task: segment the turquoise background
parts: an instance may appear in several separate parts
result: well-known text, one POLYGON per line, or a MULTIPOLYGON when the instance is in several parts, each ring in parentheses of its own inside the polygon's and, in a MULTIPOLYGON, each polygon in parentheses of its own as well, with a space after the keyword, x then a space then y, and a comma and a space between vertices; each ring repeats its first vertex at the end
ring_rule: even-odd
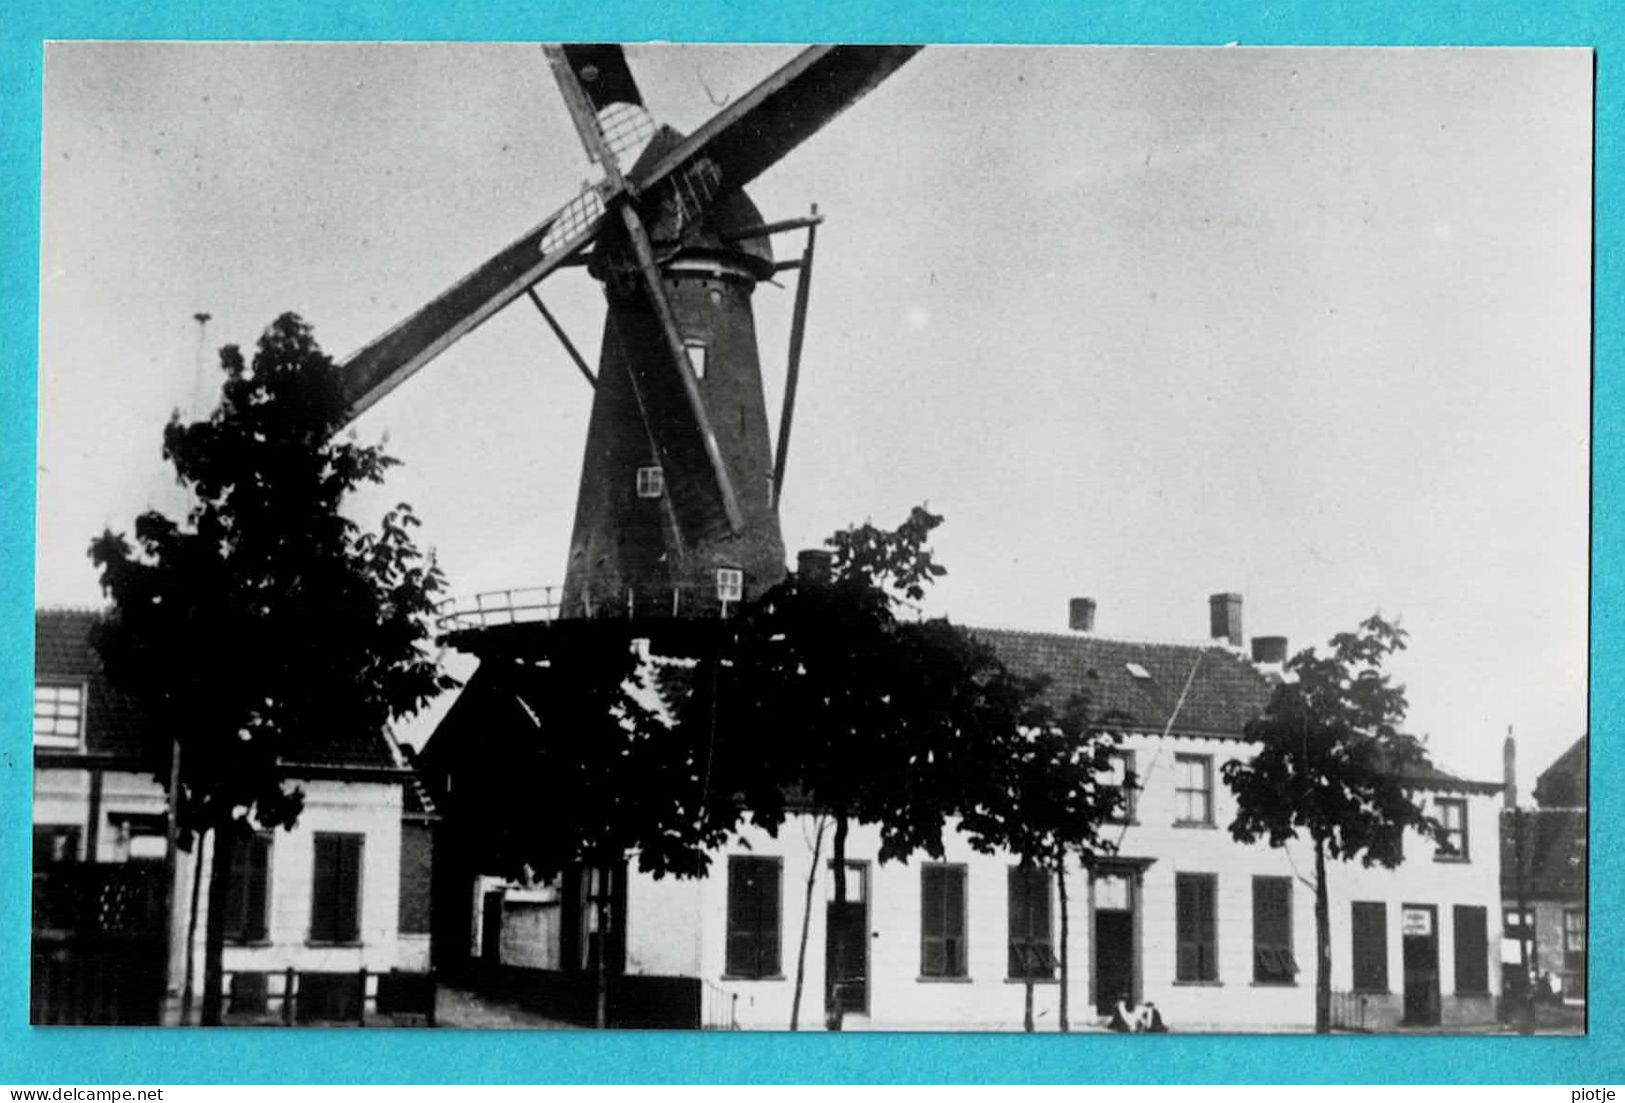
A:
MULTIPOLYGON (((1609 432, 1621 413, 1621 250, 1625 189, 1621 184, 1625 6, 1617 3, 1209 2, 1199 8, 1158 0, 1107 6, 1095 3, 864 4, 848 0, 761 5, 725 0, 687 0, 683 4, 446 2, 321 4, 263 0, 252 4, 12 0, 0 20, 0 355, 0 714, 0 886, 26 885, 31 758, 27 707, 31 679, 40 92, 43 40, 50 38, 826 41, 1342 45, 1588 45, 1597 48, 1592 685, 1593 840, 1620 839, 1623 805, 1601 794, 1620 773, 1616 725, 1625 687, 1619 656, 1625 641, 1625 527, 1617 502, 1625 479, 1625 447, 1609 432)), ((27 1026, 27 894, 12 888, 0 905, 0 1082, 29 1084, 275 1082, 821 1081, 1625 1083, 1620 1013, 1622 848, 1592 845, 1591 1033, 1586 1039, 1113 1036, 786 1035, 280 1031, 34 1030, 27 1026)), ((1509 639, 1505 667, 1485 677, 1517 677, 1517 643, 1509 639)))

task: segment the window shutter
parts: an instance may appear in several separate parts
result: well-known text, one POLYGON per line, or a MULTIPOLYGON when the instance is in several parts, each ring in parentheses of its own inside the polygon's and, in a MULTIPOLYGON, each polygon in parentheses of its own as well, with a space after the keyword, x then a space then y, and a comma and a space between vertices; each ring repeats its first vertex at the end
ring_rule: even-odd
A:
POLYGON ((753 977, 776 975, 780 970, 780 864, 776 858, 733 857, 729 859, 726 970, 731 975, 753 977))
POLYGON ((338 893, 338 907, 339 933, 341 941, 355 941, 359 939, 359 919, 362 847, 363 837, 359 835, 341 835, 340 856, 341 865, 338 893))
POLYGON ((946 976, 945 934, 947 923, 944 883, 946 871, 945 867, 925 864, 921 869, 921 975, 926 976, 946 976))
POLYGON ((1357 902, 1352 903, 1352 927, 1353 939, 1352 956, 1354 989, 1368 991, 1386 991, 1388 987, 1387 957, 1386 906, 1383 902, 1357 902))
POLYGON ((735 857, 729 861, 726 970, 730 975, 755 976, 755 941, 754 891, 749 860, 735 857))
POLYGON ((1205 981, 1217 979, 1215 894, 1217 878, 1206 874, 1178 874, 1176 878, 1176 979, 1182 981, 1205 981))
POLYGON ((780 867, 778 861, 762 860, 757 863, 758 876, 757 881, 757 960, 758 976, 776 976, 780 971, 780 918, 779 913, 780 889, 780 867))
POLYGON ((316 941, 337 941, 337 906, 338 856, 335 836, 319 834, 314 839, 313 901, 311 938, 316 941))
POLYGON ((965 930, 965 871, 963 867, 953 866, 945 869, 944 885, 946 917, 944 954, 948 976, 963 976, 965 972, 964 934, 965 930))
POLYGON ((1292 945, 1291 880, 1279 877, 1254 877, 1253 884, 1254 980, 1262 982, 1290 982, 1293 978, 1292 945))
POLYGON ((1487 912, 1484 906, 1457 905, 1454 909, 1455 975, 1455 990, 1457 994, 1482 994, 1488 992, 1487 943, 1487 912))
POLYGON ((272 841, 268 835, 256 834, 245 841, 249 859, 247 869, 246 920, 243 926, 243 937, 252 941, 263 940, 267 934, 267 901, 269 854, 272 841))

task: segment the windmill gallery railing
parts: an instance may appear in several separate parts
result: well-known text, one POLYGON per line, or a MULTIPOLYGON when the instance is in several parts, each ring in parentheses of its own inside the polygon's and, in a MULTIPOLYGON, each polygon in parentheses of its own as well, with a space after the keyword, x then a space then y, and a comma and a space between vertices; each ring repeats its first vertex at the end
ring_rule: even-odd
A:
POLYGON ((436 628, 441 634, 519 624, 550 623, 564 618, 603 619, 646 617, 726 618, 736 612, 741 598, 739 588, 730 590, 709 586, 628 589, 614 594, 591 594, 578 599, 576 606, 566 609, 561 587, 545 586, 490 591, 445 600, 436 607, 436 628))
MULTIPOLYGON (((578 607, 566 611, 560 587, 542 586, 495 590, 446 599, 436 606, 435 629, 442 634, 522 624, 551 623, 566 617, 590 619, 686 617, 692 619, 716 618, 725 619, 736 613, 740 603, 739 590, 725 591, 706 586, 672 587, 655 590, 648 588, 582 599, 578 607)), ((924 608, 901 600, 895 607, 899 619, 926 620, 924 608)))

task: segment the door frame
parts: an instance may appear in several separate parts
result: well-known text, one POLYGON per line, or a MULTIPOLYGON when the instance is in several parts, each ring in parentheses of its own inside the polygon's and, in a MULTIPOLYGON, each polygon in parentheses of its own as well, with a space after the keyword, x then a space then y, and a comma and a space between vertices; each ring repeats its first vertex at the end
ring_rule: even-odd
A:
POLYGON ((1090 1007, 1099 1011, 1098 938, 1096 918, 1096 882, 1098 877, 1119 877, 1126 880, 1129 898, 1131 954, 1130 979, 1131 998, 1137 1003, 1143 999, 1143 892, 1144 872, 1156 859, 1115 857, 1096 861, 1087 869, 1088 877, 1087 903, 1088 907, 1087 943, 1088 973, 1087 999, 1090 1007))
MULTIPOLYGON (((860 927, 863 968, 863 995, 862 1008, 843 1008, 843 1014, 870 1014, 872 1005, 872 958, 870 942, 873 883, 869 860, 846 858, 846 866, 859 872, 862 889, 863 918, 860 927)), ((831 963, 832 931, 829 920, 830 910, 834 905, 832 881, 826 883, 826 893, 824 934, 826 974, 831 963)), ((834 858, 826 859, 826 872, 832 877, 836 874, 834 858)))

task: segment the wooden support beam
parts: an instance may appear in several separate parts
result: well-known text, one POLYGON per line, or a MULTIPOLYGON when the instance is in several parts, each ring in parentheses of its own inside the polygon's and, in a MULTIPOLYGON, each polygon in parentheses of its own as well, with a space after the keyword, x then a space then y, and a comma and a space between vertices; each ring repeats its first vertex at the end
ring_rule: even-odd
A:
POLYGON ((824 221, 823 216, 815 215, 808 217, 783 220, 722 235, 722 241, 732 242, 759 238, 799 229, 815 227, 824 221))
POLYGON ((773 480, 775 509, 781 499, 796 397, 810 291, 817 226, 821 221, 814 204, 811 218, 806 221, 807 237, 799 268, 791 329, 786 382, 777 444, 773 480))
POLYGON ((526 293, 554 333, 589 384, 595 388, 598 380, 558 322, 532 288, 527 288, 526 293))

